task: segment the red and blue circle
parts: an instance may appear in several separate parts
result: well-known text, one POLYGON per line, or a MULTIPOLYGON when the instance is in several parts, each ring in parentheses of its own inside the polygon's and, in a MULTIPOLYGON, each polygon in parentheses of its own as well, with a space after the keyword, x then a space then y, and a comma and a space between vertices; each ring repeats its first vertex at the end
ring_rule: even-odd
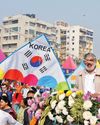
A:
POLYGON ((39 56, 35 56, 31 58, 30 63, 32 67, 37 67, 41 65, 43 61, 43 59, 39 56))

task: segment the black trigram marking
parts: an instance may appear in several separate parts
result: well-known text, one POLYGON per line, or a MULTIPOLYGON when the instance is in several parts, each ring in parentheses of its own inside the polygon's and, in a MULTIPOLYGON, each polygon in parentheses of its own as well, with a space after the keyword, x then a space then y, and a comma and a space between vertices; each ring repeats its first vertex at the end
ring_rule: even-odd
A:
POLYGON ((50 61, 51 59, 49 55, 50 54, 46 54, 44 55, 45 61, 50 61))
POLYGON ((23 63, 25 64, 22 64, 24 70, 27 70, 29 68, 27 64, 28 63, 23 63))
POLYGON ((33 45, 35 45, 30 42, 29 43, 29 48, 32 48, 33 50, 33 45))
POLYGON ((29 49, 24 55, 27 57, 29 57, 32 53, 29 49))
POLYGON ((48 69, 44 66, 40 69, 38 70, 42 73, 46 71, 48 69))

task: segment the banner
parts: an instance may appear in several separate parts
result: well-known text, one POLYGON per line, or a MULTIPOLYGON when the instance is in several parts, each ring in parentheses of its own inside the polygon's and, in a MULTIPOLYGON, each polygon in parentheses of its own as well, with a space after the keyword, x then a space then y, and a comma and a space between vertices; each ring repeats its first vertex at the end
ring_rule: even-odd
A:
POLYGON ((0 73, 1 74, 3 74, 3 78, 12 80, 16 80, 22 82, 34 82, 29 84, 33 85, 41 85, 53 88, 55 88, 57 84, 61 83, 62 82, 66 82, 66 80, 63 74, 60 66, 46 38, 44 35, 41 35, 41 36, 34 40, 26 44, 22 47, 17 50, 13 53, 6 59, 0 64, 0 71, 3 73, 0 73))
POLYGON ((84 70, 85 66, 83 62, 83 60, 78 67, 67 79, 68 84, 70 88, 73 88, 76 83, 76 78, 79 73, 83 70, 84 70))

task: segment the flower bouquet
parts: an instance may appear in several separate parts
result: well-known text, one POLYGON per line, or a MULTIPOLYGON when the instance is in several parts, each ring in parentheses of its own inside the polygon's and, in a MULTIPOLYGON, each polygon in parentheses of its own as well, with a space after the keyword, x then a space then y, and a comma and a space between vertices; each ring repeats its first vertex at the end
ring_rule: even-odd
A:
POLYGON ((50 97, 49 97, 46 103, 47 106, 42 114, 41 119, 39 125, 100 125, 99 123, 100 121, 100 99, 96 97, 95 98, 91 96, 91 93, 87 93, 85 96, 82 91, 79 91, 73 92, 70 90, 66 92, 62 91, 56 92, 58 93, 54 95, 50 97))
POLYGON ((28 101, 28 105, 31 107, 27 110, 30 121, 30 125, 38 125, 38 123, 41 117, 42 112, 44 111, 45 105, 45 101, 50 95, 48 92, 45 92, 41 93, 43 94, 39 93, 36 95, 35 95, 33 99, 29 99, 28 101))

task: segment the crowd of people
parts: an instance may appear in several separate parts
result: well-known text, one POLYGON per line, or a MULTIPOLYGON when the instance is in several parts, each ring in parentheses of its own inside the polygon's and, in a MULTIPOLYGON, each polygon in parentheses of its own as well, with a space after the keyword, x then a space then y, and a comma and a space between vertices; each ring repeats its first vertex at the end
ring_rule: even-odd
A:
MULTIPOLYGON (((0 125, 34 125, 33 122, 36 122, 36 125, 38 125, 38 122, 33 116, 37 117, 38 120, 40 116, 39 114, 42 113, 42 106, 46 104, 45 103, 46 99, 50 96, 51 92, 51 88, 39 87, 40 86, 34 87, 31 86, 31 87, 26 84, 21 83, 16 81, 2 80, 0 86, 0 125), (36 107, 39 107, 40 110, 36 110, 39 109, 36 107), (34 113, 33 111, 34 109, 34 113)), ((96 68, 96 58, 94 54, 90 53, 89 53, 85 55, 84 58, 85 69, 77 76, 75 88, 78 89, 80 89, 84 91, 84 93, 91 92, 92 95, 95 96, 99 96, 100 90, 100 83, 99 85, 100 79, 100 70, 96 68)))
POLYGON ((34 103, 38 105, 39 105, 43 104, 41 103, 43 100, 43 103, 45 99, 50 95, 51 89, 43 87, 38 87, 40 86, 35 87, 31 86, 31 87, 26 84, 23 84, 15 81, 3 80, 1 84, 0 97, 0 111, 1 115, 3 112, 2 118, 0 114, 0 123, 2 120, 3 125, 30 125, 30 123, 32 119, 30 112, 29 114, 29 109, 30 111, 32 107, 30 106, 34 103), (6 114, 8 115, 5 115, 6 114), (6 122, 3 122, 4 121, 6 122))

